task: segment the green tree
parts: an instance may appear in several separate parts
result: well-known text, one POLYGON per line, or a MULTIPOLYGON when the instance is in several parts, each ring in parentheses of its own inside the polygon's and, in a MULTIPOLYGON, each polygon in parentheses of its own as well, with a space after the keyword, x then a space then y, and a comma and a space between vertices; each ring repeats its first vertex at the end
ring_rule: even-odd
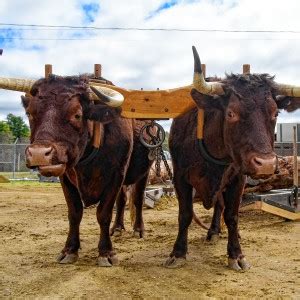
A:
POLYGON ((10 113, 10 114, 7 115, 7 123, 14 137, 14 138, 27 137, 29 136, 30 132, 29 128, 24 121, 21 116, 16 116, 10 113))
POLYGON ((0 132, 2 133, 6 133, 10 132, 10 128, 6 121, 0 121, 0 132))
POLYGON ((9 143, 13 141, 13 135, 11 131, 9 126, 6 121, 0 121, 0 143, 9 143))

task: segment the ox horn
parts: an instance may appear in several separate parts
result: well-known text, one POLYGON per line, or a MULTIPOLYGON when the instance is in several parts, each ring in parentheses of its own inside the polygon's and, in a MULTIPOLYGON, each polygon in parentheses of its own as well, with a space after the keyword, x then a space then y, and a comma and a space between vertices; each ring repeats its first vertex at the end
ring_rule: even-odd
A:
POLYGON ((225 93, 222 84, 218 82, 206 82, 202 71, 200 58, 196 49, 194 45, 192 48, 194 57, 194 72, 193 85, 195 89, 196 89, 203 94, 210 95, 222 95, 225 93))
POLYGON ((280 95, 288 96, 293 97, 300 97, 300 86, 296 86, 292 85, 282 84, 278 83, 277 86, 279 94, 280 95))
POLYGON ((118 107, 122 105, 124 100, 124 98, 122 94, 112 89, 105 87, 100 86, 96 86, 90 85, 90 87, 93 92, 91 95, 93 100, 99 100, 103 102, 109 106, 114 107, 118 107))
POLYGON ((6 78, 0 77, 0 88, 3 89, 15 91, 24 92, 29 93, 33 85, 36 81, 37 80, 24 79, 10 78, 6 78))

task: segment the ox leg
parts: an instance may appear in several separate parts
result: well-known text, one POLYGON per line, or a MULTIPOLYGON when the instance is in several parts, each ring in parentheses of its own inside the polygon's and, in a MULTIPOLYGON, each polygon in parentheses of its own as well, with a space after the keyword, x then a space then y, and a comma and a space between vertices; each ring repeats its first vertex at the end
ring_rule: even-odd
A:
POLYGON ((116 215, 114 223, 110 231, 110 234, 116 236, 120 236, 122 235, 122 231, 125 230, 124 223, 124 215, 125 207, 127 199, 126 194, 127 187, 123 185, 120 191, 116 201, 116 215))
POLYGON ((209 241, 213 242, 217 241, 221 232, 221 225, 220 227, 221 221, 221 216, 224 208, 223 207, 219 202, 216 202, 214 209, 212 220, 210 227, 208 231, 206 240, 209 241))
POLYGON ((78 259, 78 251, 80 247, 79 229, 82 218, 83 212, 83 207, 80 196, 77 189, 69 180, 65 175, 61 178, 62 186, 65 198, 67 203, 68 209, 69 231, 65 246, 57 258, 57 262, 64 264, 75 263, 78 259))
POLYGON ((113 250, 112 244, 110 236, 110 230, 109 230, 112 218, 113 207, 115 202, 115 200, 118 195, 121 185, 115 185, 106 187, 101 195, 99 204, 97 208, 97 219, 100 226, 100 238, 98 246, 99 254, 98 261, 98 265, 104 267, 110 267, 118 264, 118 260, 116 254, 113 250))
POLYGON ((170 255, 170 256, 165 263, 165 266, 173 268, 183 265, 185 262, 187 251, 188 228, 192 221, 193 215, 193 207, 192 186, 182 180, 182 177, 177 175, 174 181, 174 185, 176 190, 177 196, 179 203, 179 217, 178 215, 179 228, 178 235, 174 245, 173 250, 170 255))
POLYGON ((134 204, 136 209, 135 216, 135 220, 133 228, 134 232, 134 236, 141 238, 145 237, 144 236, 144 229, 143 214, 142 210, 144 202, 144 192, 146 188, 148 177, 148 173, 146 177, 145 175, 140 181, 135 184, 134 189, 133 196, 134 204))
POLYGON ((228 259, 228 264, 229 268, 236 270, 245 270, 250 268, 250 266, 242 253, 241 247, 239 242, 238 221, 238 217, 240 201, 244 185, 244 176, 236 176, 228 187, 224 193, 224 198, 225 206, 224 215, 225 223, 228 229, 228 243, 227 247, 228 259))

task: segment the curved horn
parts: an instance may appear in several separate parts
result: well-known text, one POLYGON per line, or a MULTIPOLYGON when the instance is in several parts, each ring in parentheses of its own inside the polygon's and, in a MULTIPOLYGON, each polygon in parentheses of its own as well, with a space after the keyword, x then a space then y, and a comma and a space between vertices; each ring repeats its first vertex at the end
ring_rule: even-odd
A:
POLYGON ((296 86, 292 85, 282 84, 278 83, 277 86, 279 94, 282 95, 293 97, 300 97, 300 86, 296 86))
POLYGON ((6 78, 0 77, 0 88, 3 89, 17 91, 29 93, 33 85, 36 81, 37 80, 26 79, 8 78, 6 78))
POLYGON ((206 82, 202 72, 201 63, 198 53, 195 47, 195 46, 192 47, 194 58, 194 73, 193 84, 196 89, 203 94, 210 95, 222 95, 225 93, 222 84, 218 82, 206 82))
POLYGON ((112 89, 106 87, 96 86, 90 85, 90 87, 93 92, 91 95, 93 100, 99 100, 103 102, 109 106, 114 107, 118 107, 122 105, 124 100, 124 98, 122 94, 112 89))

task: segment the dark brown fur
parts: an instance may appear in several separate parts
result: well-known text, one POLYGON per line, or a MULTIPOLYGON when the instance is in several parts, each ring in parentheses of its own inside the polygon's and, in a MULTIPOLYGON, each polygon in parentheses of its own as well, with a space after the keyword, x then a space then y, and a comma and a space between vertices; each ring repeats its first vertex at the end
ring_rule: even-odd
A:
POLYGON ((109 231, 115 200, 118 196, 118 210, 114 228, 124 228, 123 216, 125 201, 125 196, 121 187, 134 184, 136 192, 134 198, 137 211, 134 229, 143 235, 144 227, 142 216, 142 208, 144 192, 151 163, 148 159, 148 151, 138 140, 139 130, 146 122, 121 118, 119 108, 112 108, 101 104, 95 105, 89 100, 88 87, 89 78, 85 76, 81 77, 62 77, 52 76, 48 79, 40 79, 31 90, 32 97, 23 98, 23 104, 29 117, 31 130, 31 144, 26 153, 29 158, 33 147, 44 149, 51 148, 51 161, 53 165, 66 164, 66 171, 60 176, 60 180, 68 207, 69 227, 69 233, 65 246, 62 251, 61 260, 68 255, 73 254, 78 255, 78 250, 80 246, 79 229, 84 207, 97 204, 97 217, 100 227, 99 256, 110 259, 114 254, 109 231), (81 164, 80 160, 92 152, 92 140, 89 134, 88 120, 98 121, 102 123, 104 132, 101 142, 101 146, 95 158, 89 164, 81 164))
POLYGON ((273 78, 266 74, 261 75, 229 75, 223 81, 226 92, 224 96, 208 96, 201 94, 196 90, 192 90, 191 94, 198 107, 205 109, 204 141, 210 155, 219 159, 231 159, 232 163, 227 167, 220 166, 205 160, 200 153, 196 135, 197 119, 197 109, 193 109, 179 118, 174 119, 171 129, 169 142, 174 171, 174 183, 179 202, 179 230, 176 242, 170 256, 178 258, 186 256, 188 228, 192 220, 193 214, 193 207, 192 191, 194 187, 207 209, 215 207, 212 223, 207 236, 208 240, 220 231, 220 216, 225 205, 224 216, 228 231, 228 256, 232 259, 240 260, 243 256, 238 237, 238 215, 239 205, 245 181, 245 174, 256 174, 252 162, 254 156, 265 157, 273 157, 274 130, 278 108, 288 109, 295 106, 299 107, 299 101, 295 98, 281 99, 280 102, 276 99, 277 93, 273 78))

